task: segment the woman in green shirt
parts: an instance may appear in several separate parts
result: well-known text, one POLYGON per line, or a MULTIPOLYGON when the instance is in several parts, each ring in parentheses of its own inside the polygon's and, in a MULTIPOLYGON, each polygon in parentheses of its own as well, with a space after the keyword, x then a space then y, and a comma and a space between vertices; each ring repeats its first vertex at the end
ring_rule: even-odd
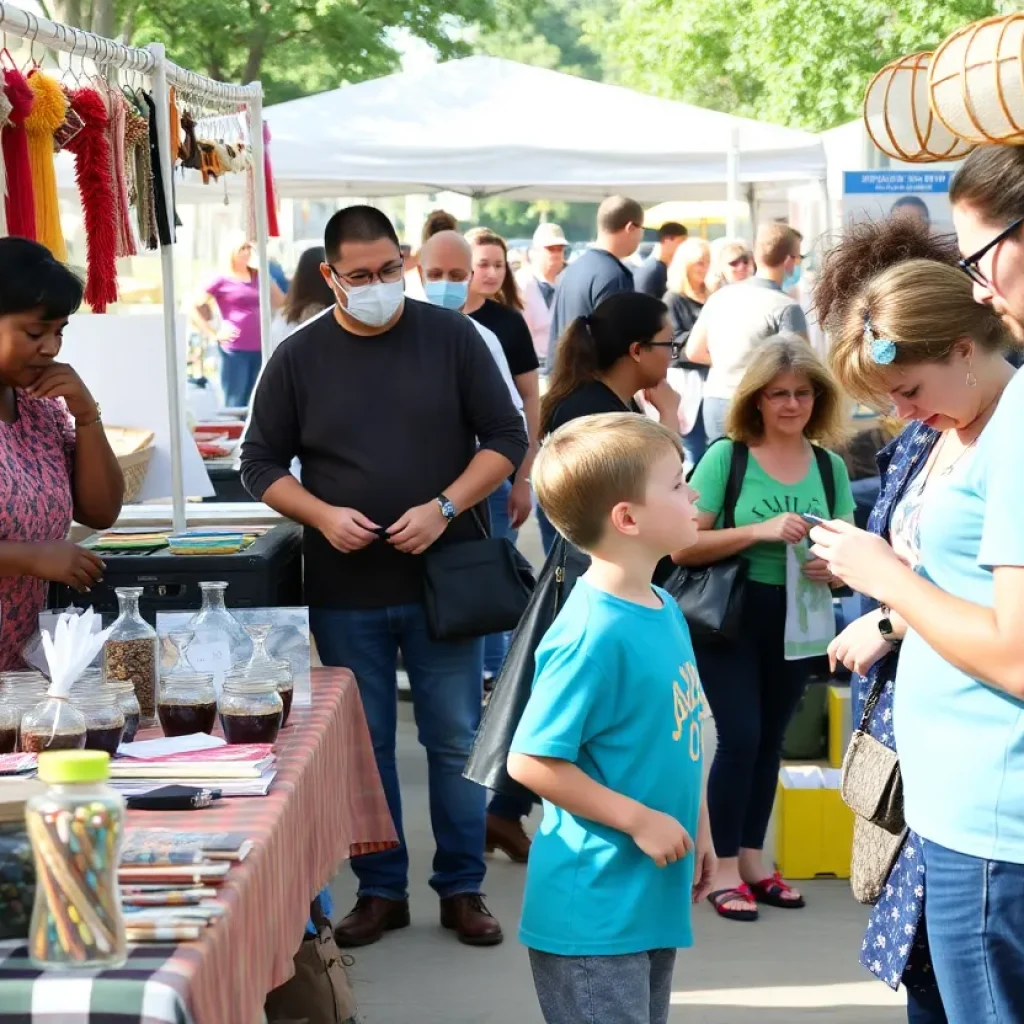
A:
MULTIPOLYGON (((841 435, 843 401, 831 375, 803 338, 782 334, 757 348, 729 410, 726 439, 711 446, 694 471, 691 483, 698 493, 700 535, 697 546, 675 557, 680 564, 704 565, 739 555, 749 562, 739 643, 695 644, 701 678, 718 730, 718 744, 708 783, 708 804, 719 866, 710 901, 720 915, 735 920, 756 920, 758 902, 785 908, 802 908, 804 899, 763 863, 763 845, 775 795, 784 733, 815 665, 814 659, 785 660, 787 547, 803 542, 810 527, 801 515, 852 519, 854 502, 845 465, 838 456, 814 447, 812 441, 831 443, 841 435), (748 448, 747 463, 734 513, 734 528, 723 528, 723 505, 735 445, 748 448), (831 509, 827 491, 835 491, 831 509), (822 469, 832 477, 827 486, 822 469)), ((803 574, 816 583, 831 585, 835 582, 823 560, 811 558, 804 563, 803 574)))

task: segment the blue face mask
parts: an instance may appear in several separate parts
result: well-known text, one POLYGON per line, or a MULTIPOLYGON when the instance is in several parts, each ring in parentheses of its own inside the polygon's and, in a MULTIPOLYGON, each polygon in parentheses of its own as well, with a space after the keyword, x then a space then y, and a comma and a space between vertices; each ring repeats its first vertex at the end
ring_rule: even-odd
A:
POLYGON ((447 280, 424 281, 424 290, 427 301, 432 304, 451 310, 461 310, 466 303, 468 296, 469 281, 456 282, 447 280))
POLYGON ((782 283, 782 290, 788 291, 800 282, 802 275, 802 265, 798 264, 791 273, 785 276, 782 283))

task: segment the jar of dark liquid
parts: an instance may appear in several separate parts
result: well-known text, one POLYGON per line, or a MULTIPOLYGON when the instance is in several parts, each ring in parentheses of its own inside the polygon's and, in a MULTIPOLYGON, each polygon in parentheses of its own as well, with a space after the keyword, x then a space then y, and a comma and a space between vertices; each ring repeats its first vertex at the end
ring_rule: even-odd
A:
POLYGON ((85 749, 104 751, 113 758, 121 742, 125 726, 125 719, 118 703, 116 693, 109 685, 89 689, 76 695, 73 690, 72 699, 76 707, 85 717, 86 727, 85 749))
POLYGON ((227 676, 219 703, 220 718, 225 738, 229 744, 275 743, 283 715, 283 702, 278 690, 277 679, 272 675, 244 675, 236 674, 227 676))
POLYGON ((211 734, 216 720, 217 703, 212 674, 182 673, 165 676, 162 680, 157 705, 157 714, 165 735, 169 737, 183 736, 202 732, 211 734))
POLYGON ((119 706, 125 719, 125 725, 121 743, 129 743, 133 742, 139 728, 141 713, 140 706, 137 699, 135 686, 132 680, 111 680, 108 684, 114 691, 119 706))
POLYGON ((21 714, 21 710, 19 705, 12 695, 0 690, 0 755, 14 752, 17 744, 18 730, 21 714))
POLYGON ((86 721, 84 715, 73 706, 68 699, 60 697, 48 697, 24 713, 21 720, 19 745, 22 752, 37 753, 48 750, 67 750, 84 748, 86 736, 86 721))
POLYGON ((273 629, 272 625, 249 625, 244 628, 253 641, 253 654, 246 666, 239 671, 251 675, 273 675, 277 681, 277 687, 283 703, 282 729, 287 725, 294 694, 294 681, 291 663, 285 659, 274 659, 269 652, 268 641, 273 629))

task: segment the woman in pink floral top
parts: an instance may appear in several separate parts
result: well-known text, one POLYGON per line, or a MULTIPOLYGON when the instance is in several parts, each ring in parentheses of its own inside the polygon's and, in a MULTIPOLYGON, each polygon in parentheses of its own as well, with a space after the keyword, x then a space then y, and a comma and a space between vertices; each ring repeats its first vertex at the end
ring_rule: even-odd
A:
POLYGON ((0 671, 20 666, 23 648, 38 626, 38 613, 45 608, 48 581, 58 581, 85 593, 102 578, 103 564, 98 557, 66 540, 72 520, 96 529, 110 528, 120 514, 124 479, 101 424, 99 407, 73 368, 58 361, 64 327, 83 299, 83 283, 42 245, 20 238, 0 238, 0 671))

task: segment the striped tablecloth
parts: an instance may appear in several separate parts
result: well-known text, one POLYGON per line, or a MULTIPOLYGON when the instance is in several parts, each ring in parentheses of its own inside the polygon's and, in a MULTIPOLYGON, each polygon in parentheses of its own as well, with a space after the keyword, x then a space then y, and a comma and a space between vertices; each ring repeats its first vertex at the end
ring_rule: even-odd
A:
POLYGON ((291 977, 293 957, 302 939, 311 901, 347 857, 389 848, 397 839, 384 797, 355 680, 348 670, 318 669, 312 673, 312 706, 296 706, 276 745, 278 774, 267 798, 232 798, 200 812, 129 812, 128 826, 216 832, 245 832, 255 841, 247 860, 231 869, 219 894, 227 911, 199 942, 170 947, 137 947, 123 969, 86 975, 37 971, 29 965, 23 943, 0 943, 0 1024, 253 1024, 261 1019, 265 994, 291 977))

